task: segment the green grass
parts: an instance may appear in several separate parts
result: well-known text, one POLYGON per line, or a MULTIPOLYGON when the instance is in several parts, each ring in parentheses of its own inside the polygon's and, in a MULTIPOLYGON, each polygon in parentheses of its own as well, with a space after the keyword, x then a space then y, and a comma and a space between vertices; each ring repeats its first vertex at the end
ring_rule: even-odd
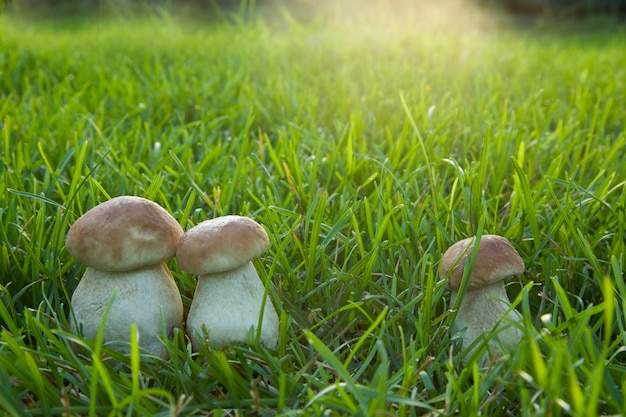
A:
MULTIPOLYGON (((260 414, 331 415, 585 416, 626 413, 626 282, 626 192, 626 50, 623 26, 576 33, 558 28, 524 30, 481 15, 479 22, 445 22, 445 12, 427 24, 408 15, 314 20, 304 25, 288 18, 187 24, 165 15, 141 20, 96 19, 63 27, 44 21, 29 23, 0 16, 0 121, 0 237, 0 406, 8 415, 204 415, 211 409, 258 409, 260 414), (95 204, 121 194, 144 196, 166 207, 186 230, 204 219, 227 214, 249 215, 265 226, 271 238, 270 250, 255 264, 281 316, 281 337, 275 353, 258 346, 236 346, 224 351, 206 350, 194 355, 182 332, 171 341, 169 362, 139 354, 135 344, 127 356, 71 333, 69 299, 84 269, 65 251, 64 238, 70 223, 95 204), (440 256, 452 242, 480 232, 501 234, 511 241, 527 263, 527 272, 506 288, 524 318, 524 344, 486 370, 476 366, 481 350, 464 366, 449 327, 454 316, 444 280, 436 274, 440 256)), ((188 312, 196 282, 170 261, 188 312)))

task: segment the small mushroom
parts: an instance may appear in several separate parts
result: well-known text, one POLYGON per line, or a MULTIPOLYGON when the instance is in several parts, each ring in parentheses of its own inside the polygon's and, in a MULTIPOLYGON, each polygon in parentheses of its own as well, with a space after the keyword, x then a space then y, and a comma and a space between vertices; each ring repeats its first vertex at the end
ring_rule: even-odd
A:
POLYGON ((81 329, 85 338, 96 339, 106 309, 110 305, 103 333, 103 339, 108 342, 129 341, 132 323, 136 324, 140 347, 150 353, 163 358, 167 357, 166 349, 159 337, 165 332, 169 335, 175 327, 182 328, 183 308, 181 296, 169 270, 164 261, 174 257, 177 244, 184 233, 181 226, 164 208, 149 200, 132 196, 121 196, 102 203, 89 210, 72 225, 66 237, 66 245, 68 252, 88 267, 70 299, 76 321, 71 323, 74 331, 81 329))
MULTIPOLYGON (((525 268, 524 262, 508 240, 498 235, 483 235, 480 241, 478 252, 465 292, 452 328, 454 334, 466 328, 462 343, 463 350, 467 349, 475 340, 498 326, 503 328, 497 332, 497 337, 505 350, 510 351, 520 342, 522 335, 519 329, 513 325, 509 325, 501 319, 505 318, 509 321, 520 322, 522 318, 519 312, 512 308, 504 287, 504 279, 524 272, 525 268)), ((444 278, 449 275, 447 286, 452 291, 451 302, 455 303, 464 273, 466 258, 471 259, 473 255, 475 236, 455 243, 443 255, 439 268, 440 277, 444 278)), ((490 340, 489 351, 494 355, 498 355, 497 344, 490 340)), ((488 358, 485 354, 480 360, 481 367, 487 364, 488 358)))
POLYGON ((232 344, 247 342, 251 330, 256 331, 262 311, 261 329, 259 342, 271 350, 277 346, 279 320, 275 309, 267 294, 251 259, 261 256, 269 246, 269 239, 263 227, 250 218, 231 215, 207 220, 186 231, 178 246, 176 254, 179 267, 188 273, 199 277, 187 320, 187 333, 191 339, 194 350, 199 351, 206 343, 205 334, 214 348, 220 349, 232 344))

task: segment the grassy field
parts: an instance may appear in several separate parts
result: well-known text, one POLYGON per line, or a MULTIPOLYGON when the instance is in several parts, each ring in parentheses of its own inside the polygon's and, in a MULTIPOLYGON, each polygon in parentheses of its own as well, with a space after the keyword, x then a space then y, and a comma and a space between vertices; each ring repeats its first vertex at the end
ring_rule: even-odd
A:
MULTIPOLYGON (((391 15, 379 10, 359 17, 316 19, 301 24, 285 15, 267 20, 230 19, 209 24, 182 22, 163 13, 144 19, 95 18, 86 22, 26 22, 0 16, 0 211, 0 324, 0 407, 8 415, 207 415, 211 409, 257 409, 257 415, 540 416, 618 415, 625 412, 626 364, 626 192, 626 29, 612 26, 575 31, 553 27, 530 30, 481 14, 432 13, 422 21, 407 11, 391 15), (159 202, 187 229, 205 219, 228 214, 252 216, 268 230, 272 246, 256 264, 282 320, 277 351, 254 345, 194 353, 182 332, 171 342, 169 362, 138 354, 136 344, 126 356, 70 332, 70 297, 84 270, 65 250, 64 237, 73 221, 92 206, 117 195, 138 195, 159 202), (477 354, 465 363, 450 328, 454 316, 445 280, 436 273, 440 257, 453 242, 483 232, 507 236, 526 262, 527 270, 506 288, 523 318, 524 342, 485 370, 477 367, 477 354)), ((174 259, 169 263, 188 311, 195 286, 194 278, 180 271, 174 259)))

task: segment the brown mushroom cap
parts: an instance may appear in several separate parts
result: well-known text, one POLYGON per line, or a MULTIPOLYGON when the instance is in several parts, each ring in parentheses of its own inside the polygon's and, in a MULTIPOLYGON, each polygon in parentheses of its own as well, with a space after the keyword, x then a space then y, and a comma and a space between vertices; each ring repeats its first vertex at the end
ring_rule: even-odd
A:
MULTIPOLYGON (((483 235, 480 242, 478 254, 469 279, 468 289, 475 289, 504 279, 511 276, 522 274, 525 269, 524 261, 507 239, 497 235, 483 235)), ((448 288, 456 291, 460 288, 465 266, 465 257, 472 258, 474 246, 475 237, 470 237, 455 243, 444 253, 439 266, 439 274, 443 279, 449 272, 448 288)))
POLYGON ((183 228, 166 210, 156 203, 143 198, 132 196, 120 196, 100 204, 88 211, 72 225, 66 236, 66 245, 68 252, 80 262, 92 268, 104 271, 129 271, 149 265, 154 265, 174 257, 177 245, 183 234, 183 228))
POLYGON ((195 275, 201 275, 231 270, 241 266, 255 258, 261 256, 267 249, 269 245, 269 238, 263 227, 253 220, 247 217, 228 215, 205 221, 186 231, 177 248, 176 255, 179 267, 187 273, 195 275))

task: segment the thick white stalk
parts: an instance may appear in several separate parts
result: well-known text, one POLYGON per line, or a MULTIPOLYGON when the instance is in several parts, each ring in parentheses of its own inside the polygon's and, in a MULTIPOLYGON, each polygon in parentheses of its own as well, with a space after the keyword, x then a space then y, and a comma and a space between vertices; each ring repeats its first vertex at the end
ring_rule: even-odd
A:
MULTIPOLYGON (((466 291, 460 306, 452 328, 452 333, 455 334, 466 328, 463 338, 462 347, 464 351, 478 338, 491 332, 498 327, 496 336, 501 343, 503 348, 508 351, 513 350, 520 341, 522 336, 521 331, 506 321, 520 322, 522 318, 518 311, 512 309, 502 281, 493 284, 466 291)), ((499 350, 495 341, 491 340, 489 344, 490 355, 499 355, 499 350)), ((458 295, 457 291, 452 291, 451 300, 453 304, 458 295)), ((481 359, 481 365, 485 365, 489 358, 485 354, 481 359)))
POLYGON ((187 332, 192 341, 194 350, 198 351, 206 342, 205 335, 212 347, 220 349, 232 344, 247 343, 250 331, 256 331, 263 306, 263 315, 261 333, 259 342, 271 350, 277 346, 279 328, 279 319, 271 300, 267 297, 263 305, 265 289, 252 262, 248 262, 242 266, 229 271, 207 274, 199 276, 194 296, 187 320, 187 332))
POLYGON ((103 333, 105 342, 129 341, 131 325, 136 324, 140 347, 153 354, 162 358, 167 358, 167 352, 163 343, 160 339, 162 335, 170 335, 175 327, 182 328, 183 314, 183 305, 179 291, 165 262, 130 271, 122 272, 102 271, 88 267, 72 296, 71 303, 77 323, 72 322, 72 327, 75 332, 77 324, 84 336, 90 339, 96 339, 100 325, 107 307, 111 303, 103 333))

